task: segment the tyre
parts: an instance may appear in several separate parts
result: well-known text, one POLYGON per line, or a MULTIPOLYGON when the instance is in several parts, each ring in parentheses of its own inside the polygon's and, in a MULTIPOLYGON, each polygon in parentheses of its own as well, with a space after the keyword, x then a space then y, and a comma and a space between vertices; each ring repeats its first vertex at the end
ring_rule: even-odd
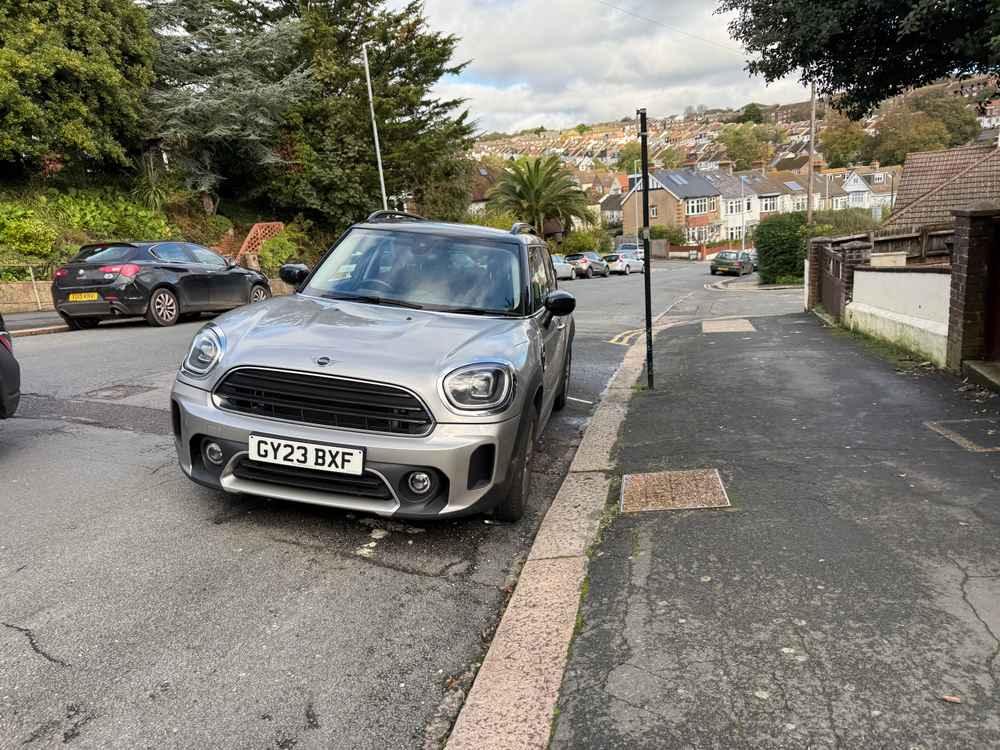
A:
POLYGON ((86 317, 73 317, 61 314, 60 316, 66 325, 71 330, 85 330, 97 327, 100 321, 98 318, 86 317))
POLYGON ((167 327, 176 324, 180 317, 179 303, 175 294, 169 288, 161 287, 154 290, 151 296, 145 318, 150 325, 160 327, 167 327))
POLYGON ((585 278, 590 279, 592 279, 594 274, 592 268, 588 267, 585 274, 585 278))
POLYGON ((553 409, 557 411, 564 409, 567 403, 569 388, 569 384, 571 376, 572 350, 571 345, 567 350, 563 371, 561 382, 560 389, 554 401, 553 409))
POLYGON ((627 263, 624 270, 624 275, 630 275, 631 271, 630 267, 627 263))
POLYGON ((713 268, 711 269, 710 270, 710 274, 714 276, 717 273, 715 269, 713 268))
POLYGON ((498 521, 515 522, 522 518, 530 495, 531 477, 538 417, 532 406, 525 417, 528 421, 521 433, 521 438, 512 455, 507 489, 502 501, 494 508, 493 515, 498 521))
POLYGON ((269 289, 263 285, 257 284, 252 287, 249 297, 249 304, 257 303, 265 300, 271 297, 271 293, 269 289))

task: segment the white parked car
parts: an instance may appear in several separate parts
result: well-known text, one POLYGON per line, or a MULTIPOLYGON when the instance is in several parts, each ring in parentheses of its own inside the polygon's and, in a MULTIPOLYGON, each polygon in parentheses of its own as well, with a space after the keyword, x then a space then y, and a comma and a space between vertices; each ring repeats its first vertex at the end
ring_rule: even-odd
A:
POLYGON ((554 254, 551 257, 556 274, 557 280, 571 280, 575 279, 575 270, 574 266, 566 261, 564 255, 554 254))
POLYGON ((613 273, 628 275, 634 272, 644 272, 644 262, 632 251, 623 251, 611 254, 604 256, 604 260, 608 263, 609 271, 613 273))

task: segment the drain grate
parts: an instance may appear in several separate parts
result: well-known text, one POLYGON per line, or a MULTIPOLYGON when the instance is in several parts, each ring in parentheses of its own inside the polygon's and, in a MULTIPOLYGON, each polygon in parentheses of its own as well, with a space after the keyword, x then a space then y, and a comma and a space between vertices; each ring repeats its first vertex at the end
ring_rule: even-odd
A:
POLYGON ((730 502, 717 469, 700 469, 694 470, 671 471, 635 474, 626 474, 623 478, 620 506, 622 513, 662 510, 701 509, 730 507, 730 502))
POLYGON ((728 320, 708 320, 702 322, 702 332, 706 334, 713 333, 739 333, 756 332, 756 330, 748 319, 732 319, 728 320))
POLYGON ((978 453, 1000 453, 1000 420, 988 418, 973 418, 975 419, 951 420, 925 423, 926 427, 952 441, 967 451, 978 453))

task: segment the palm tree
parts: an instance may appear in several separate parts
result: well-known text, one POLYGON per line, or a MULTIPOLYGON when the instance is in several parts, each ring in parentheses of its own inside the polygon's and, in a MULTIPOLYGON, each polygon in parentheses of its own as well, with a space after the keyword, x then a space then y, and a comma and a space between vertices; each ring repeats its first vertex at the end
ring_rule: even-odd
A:
POLYGON ((517 218, 531 224, 539 234, 543 233, 547 219, 557 219, 565 226, 571 219, 578 219, 587 224, 593 223, 594 217, 588 210, 586 196, 556 156, 532 158, 522 158, 506 169, 488 196, 488 200, 492 208, 514 214, 517 218))

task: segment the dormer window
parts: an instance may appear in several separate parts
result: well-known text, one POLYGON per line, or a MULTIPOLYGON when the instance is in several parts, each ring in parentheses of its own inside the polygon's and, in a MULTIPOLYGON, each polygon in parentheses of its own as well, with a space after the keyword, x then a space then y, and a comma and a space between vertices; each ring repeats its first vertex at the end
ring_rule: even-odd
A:
POLYGON ((885 181, 885 174, 880 172, 872 173, 872 180, 873 184, 883 184, 885 181))

